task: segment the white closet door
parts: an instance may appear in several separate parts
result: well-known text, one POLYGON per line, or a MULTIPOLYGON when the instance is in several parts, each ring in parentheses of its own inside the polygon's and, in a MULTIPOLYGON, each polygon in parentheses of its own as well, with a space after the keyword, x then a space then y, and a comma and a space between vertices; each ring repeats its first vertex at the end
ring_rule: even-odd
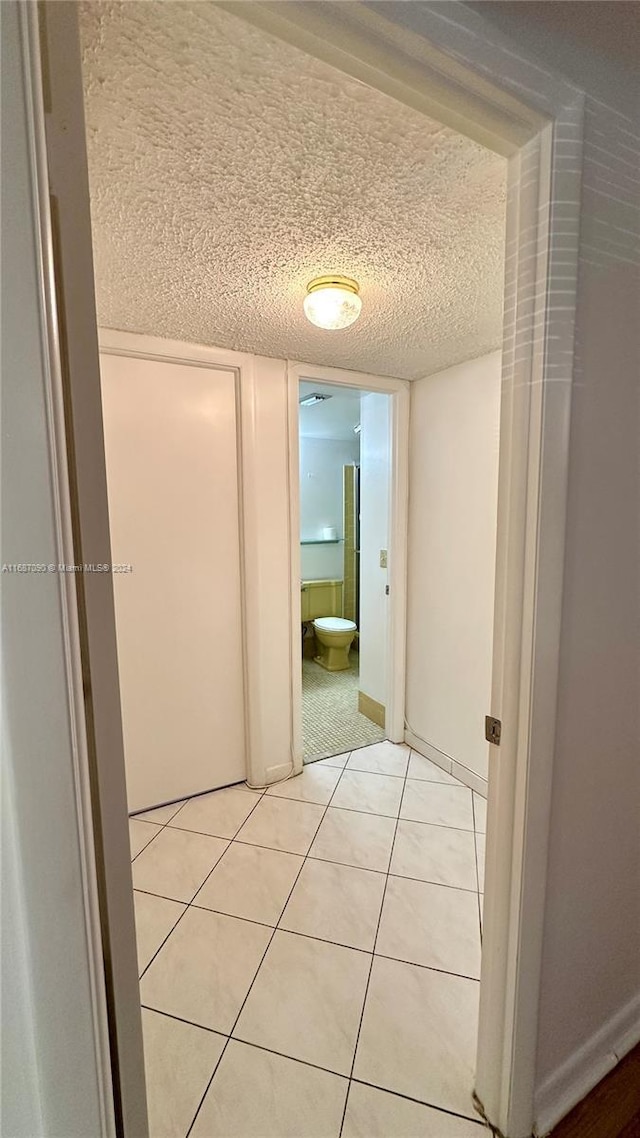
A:
POLYGON ((101 369, 113 566, 131 564, 131 572, 113 572, 129 811, 135 811, 245 779, 245 759, 235 378, 230 371, 102 354, 101 369))

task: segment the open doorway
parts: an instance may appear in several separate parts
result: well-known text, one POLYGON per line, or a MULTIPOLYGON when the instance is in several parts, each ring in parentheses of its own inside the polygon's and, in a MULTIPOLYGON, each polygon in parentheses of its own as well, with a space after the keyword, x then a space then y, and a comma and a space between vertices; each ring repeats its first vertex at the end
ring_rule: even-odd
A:
POLYGON ((232 1050, 237 1050, 237 1048, 230 1048, 230 1050, 229 1054, 230 1054, 234 1051, 232 1050))
POLYGON ((388 631, 388 562, 391 464, 390 397, 384 394, 302 380, 299 387, 300 521, 300 579, 303 760, 307 763, 382 741, 386 736, 385 725, 388 631))
MULTIPOLYGON (((177 101, 166 73, 127 53, 139 18, 173 59, 177 12, 160 4, 142 9, 83 9, 98 294, 101 312, 107 474, 114 555, 135 570, 114 583, 132 836, 132 867, 151 1124, 180 1102, 180 1138, 251 1132, 231 1087, 240 1078, 256 1090, 254 1109, 260 1118, 270 1107, 258 1090, 266 1069, 291 1111, 286 1128, 306 1138, 305 1099, 296 1092, 307 1066, 325 1070, 328 1134, 338 1138, 343 1110, 357 1128, 362 1084, 380 1089, 377 1128, 397 1096, 416 1102, 425 1124, 450 1111, 474 1126, 472 1093, 481 955, 478 866, 473 789, 451 773, 451 756, 420 753, 430 739, 406 739, 407 581, 422 608, 421 575, 406 573, 411 386, 500 344, 507 165, 498 155, 211 5, 185 11, 188 44, 203 36, 209 53, 192 61, 205 102, 186 81, 177 101), (311 275, 347 268, 360 291, 363 308, 356 324, 330 330, 307 320, 303 299, 311 275), (113 152, 130 155, 129 100, 118 72, 130 66, 142 176, 113 187, 113 152), (219 1041, 202 1070, 190 1060, 184 1099, 163 1073, 183 1047, 202 1055, 207 1031, 219 1041), (262 746, 275 752, 280 771, 250 772, 255 742, 250 719, 262 710, 262 746), (148 180, 177 225, 162 229, 163 246, 146 223, 148 180), (269 145, 237 170, 238 146, 270 137, 275 130, 288 160, 281 169, 269 145), (205 183, 195 175, 200 133, 182 130, 186 111, 200 121, 208 156, 205 183), (290 690, 271 688, 290 631, 294 646, 290 690), (176 168, 160 167, 154 125, 159 106, 176 168), (290 550, 277 548, 269 517, 290 516, 290 550), (172 791, 132 796, 140 767, 156 787, 172 778, 172 791), (408 994, 414 989, 421 1027, 414 1037, 408 994), (258 486, 270 486, 265 512, 256 507, 258 486), (273 731, 273 721, 292 723, 290 740, 273 731), (228 193, 227 171, 235 170, 242 192, 228 193), (253 80, 269 75, 266 101, 253 80), (289 455, 276 433, 288 424, 289 455), (325 177, 326 193, 306 192, 325 177), (332 183, 345 187, 337 209, 332 183), (316 136, 317 98, 325 110, 316 136), (126 199, 127 225, 116 222, 126 199), (279 601, 288 590, 285 624, 279 601), (288 253, 275 260, 278 240, 288 253)), ((452 717, 466 698, 452 667, 452 717)), ((420 660, 438 655, 437 636, 419 642, 420 660)), ((467 629, 446 628, 441 634, 464 647, 467 629)), ((425 425, 413 448, 435 449, 425 425)), ((432 520, 426 510, 416 524, 427 533, 432 520)), ((279 1119, 272 1116, 265 1131, 278 1134, 279 1119)))

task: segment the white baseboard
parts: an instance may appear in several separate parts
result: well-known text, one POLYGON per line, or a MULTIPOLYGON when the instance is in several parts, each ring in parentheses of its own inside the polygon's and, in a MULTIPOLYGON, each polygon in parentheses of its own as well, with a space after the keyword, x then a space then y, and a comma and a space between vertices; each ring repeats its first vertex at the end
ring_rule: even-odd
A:
POLYGON ((450 757, 415 735, 411 731, 406 729, 405 732, 405 742, 414 750, 423 756, 429 759, 446 772, 451 774, 452 761, 450 757))
POLYGON ((451 757, 419 737, 409 730, 405 729, 405 742, 414 750, 431 761, 445 771, 457 778, 467 786, 481 795, 485 798, 487 797, 487 781, 451 757))
POLYGON ((587 1095, 597 1084, 640 1040, 640 993, 613 1016, 562 1064, 560 1068, 544 1081, 535 1096, 535 1135, 547 1135, 569 1111, 587 1095))

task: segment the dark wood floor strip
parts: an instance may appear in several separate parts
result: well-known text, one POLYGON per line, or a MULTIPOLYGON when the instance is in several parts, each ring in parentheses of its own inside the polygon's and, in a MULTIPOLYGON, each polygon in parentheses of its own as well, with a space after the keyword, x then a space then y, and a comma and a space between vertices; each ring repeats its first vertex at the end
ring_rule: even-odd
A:
POLYGON ((640 1138, 640 1045, 638 1045, 566 1116, 552 1132, 551 1138, 640 1138))

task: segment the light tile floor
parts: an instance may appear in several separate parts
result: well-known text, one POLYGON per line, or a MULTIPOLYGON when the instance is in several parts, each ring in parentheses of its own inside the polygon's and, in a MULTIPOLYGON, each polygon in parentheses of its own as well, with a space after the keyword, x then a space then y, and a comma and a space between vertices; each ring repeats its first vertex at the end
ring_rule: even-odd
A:
POLYGON ((130 827, 151 1138, 447 1138, 479 1138, 482 1128, 474 1116, 471 1098, 478 1007, 485 814, 482 798, 406 747, 382 742, 308 766, 301 775, 261 794, 238 786, 131 818, 130 827))

